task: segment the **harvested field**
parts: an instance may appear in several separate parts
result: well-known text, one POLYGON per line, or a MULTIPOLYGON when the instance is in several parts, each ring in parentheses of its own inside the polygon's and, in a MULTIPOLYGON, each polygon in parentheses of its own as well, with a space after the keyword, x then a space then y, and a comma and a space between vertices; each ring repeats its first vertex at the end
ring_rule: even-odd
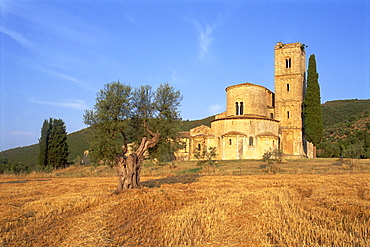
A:
POLYGON ((295 174, 228 176, 201 176, 197 175, 162 177, 144 177, 142 181, 143 189, 127 191, 119 195, 111 195, 116 185, 116 179, 111 177, 49 178, 30 178, 4 177, 0 178, 0 196, 1 200, 0 225, 0 246, 370 246, 370 177, 367 172, 357 174, 295 174))

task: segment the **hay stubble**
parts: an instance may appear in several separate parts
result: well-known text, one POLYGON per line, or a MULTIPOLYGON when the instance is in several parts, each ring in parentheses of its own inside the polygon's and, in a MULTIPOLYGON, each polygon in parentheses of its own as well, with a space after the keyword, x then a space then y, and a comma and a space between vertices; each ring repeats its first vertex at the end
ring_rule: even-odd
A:
POLYGON ((0 203, 0 226, 1 246, 304 246, 370 246, 370 183, 369 174, 314 175, 262 175, 240 176, 203 176, 192 179, 178 177, 179 182, 163 183, 168 178, 148 177, 143 178, 143 189, 127 191, 118 195, 112 195, 117 180, 111 177, 65 178, 31 179, 23 183, 10 183, 18 178, 1 178, 0 203))

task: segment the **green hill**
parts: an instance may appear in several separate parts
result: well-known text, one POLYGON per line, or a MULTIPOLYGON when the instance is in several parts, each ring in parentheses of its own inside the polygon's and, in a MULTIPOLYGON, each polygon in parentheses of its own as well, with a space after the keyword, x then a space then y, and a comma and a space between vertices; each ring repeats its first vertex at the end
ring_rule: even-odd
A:
MULTIPOLYGON (((39 144, 35 144, 29 146, 21 147, 7 150, 0 153, 0 160, 6 160, 11 163, 22 164, 28 167, 35 168, 37 164, 38 160, 37 160, 39 144)), ((67 141, 69 148, 70 153, 68 158, 68 162, 72 162, 78 156, 83 159, 84 151, 89 148, 88 143, 88 138, 89 130, 88 128, 69 134, 67 137, 67 141)))
MULTIPOLYGON (((33 169, 37 166, 38 144, 16 148, 0 152, 0 160, 1 162, 5 161, 16 164, 21 164, 32 169, 33 169)), ((68 162, 72 163, 77 157, 84 158, 84 151, 89 149, 88 138, 89 133, 90 129, 86 128, 76 132, 72 133, 67 136, 67 141, 69 148, 70 153, 68 158, 68 162)), ((203 124, 204 125, 210 126, 210 122, 215 118, 212 116, 207 118, 199 120, 188 121, 183 121, 183 126, 181 127, 181 131, 189 131, 190 129, 203 124)))
POLYGON ((370 158, 370 100, 359 100, 356 99, 352 100, 346 100, 330 101, 323 104, 323 112, 324 134, 323 140, 318 146, 318 157, 335 157, 364 158, 370 158))
POLYGON ((370 100, 359 100, 355 99, 353 100, 344 100, 328 101, 322 105, 323 109, 323 121, 324 127, 328 127, 341 122, 348 121, 350 118, 362 113, 363 112, 368 109, 370 109, 370 100))
POLYGON ((205 125, 210 127, 211 125, 211 121, 215 119, 215 116, 211 116, 200 120, 196 120, 188 121, 190 120, 183 121, 181 129, 181 131, 190 131, 190 129, 194 128, 201 125, 205 125))
MULTIPOLYGON (((346 153, 350 149, 363 149, 363 155, 360 157, 366 157, 370 158, 370 100, 344 100, 330 101, 323 104, 324 140, 319 146, 319 155, 322 157, 338 157, 346 153), (363 145, 358 147, 352 145, 359 145, 363 145)), ((10 162, 23 164, 30 167, 35 167, 37 163, 38 144, 7 150, 0 153, 0 160, 2 163, 5 159, 10 162)), ((89 128, 69 134, 67 138, 70 153, 68 161, 72 162, 78 157, 83 158, 83 152, 89 148, 88 142, 89 128)), ((180 131, 188 131, 193 128, 202 125, 210 126, 211 121, 216 117, 214 115, 200 120, 184 121, 180 131)))

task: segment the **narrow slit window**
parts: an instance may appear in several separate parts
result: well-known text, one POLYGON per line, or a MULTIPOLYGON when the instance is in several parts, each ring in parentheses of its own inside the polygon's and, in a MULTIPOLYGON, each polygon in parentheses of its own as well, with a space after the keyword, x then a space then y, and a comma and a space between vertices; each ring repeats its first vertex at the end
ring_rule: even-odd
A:
POLYGON ((242 115, 244 114, 244 108, 243 110, 244 105, 243 107, 243 102, 240 102, 240 107, 239 114, 242 115))
POLYGON ((201 145, 202 144, 198 143, 197 148, 200 152, 201 149, 201 145))
POLYGON ((287 90, 289 93, 290 89, 290 84, 287 84, 287 90))
POLYGON ((291 58, 287 58, 286 61, 286 68, 291 68, 291 58))
POLYGON ((232 139, 229 139, 229 145, 232 145, 232 139))
POLYGON ((291 112, 287 111, 287 118, 290 118, 290 113, 291 112))
POLYGON ((253 146, 253 137, 249 137, 249 146, 253 146))
POLYGON ((239 103, 237 102, 235 103, 236 107, 236 115, 239 115, 239 103))

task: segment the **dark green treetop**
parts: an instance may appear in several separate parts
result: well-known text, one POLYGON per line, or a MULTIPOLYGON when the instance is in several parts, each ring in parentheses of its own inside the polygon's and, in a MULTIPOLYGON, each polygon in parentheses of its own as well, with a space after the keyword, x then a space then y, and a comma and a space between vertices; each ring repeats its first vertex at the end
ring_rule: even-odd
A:
POLYGON ((47 166, 47 161, 48 143, 50 129, 50 125, 48 120, 46 118, 43 123, 41 131, 41 135, 39 139, 39 147, 38 160, 38 164, 40 168, 43 168, 47 166))
POLYGON ((43 169, 48 168, 52 169, 64 167, 67 163, 67 159, 69 154, 67 140, 67 135, 66 128, 65 124, 62 119, 55 119, 51 118, 48 120, 44 120, 43 125, 41 131, 41 136, 39 140, 39 144, 38 165, 43 169))
POLYGON ((307 73, 307 85, 305 98, 303 103, 304 125, 304 133, 307 140, 312 143, 315 147, 320 143, 323 137, 323 130, 322 111, 320 91, 320 87, 318 81, 318 73, 317 73, 315 56, 313 53, 309 58, 309 65, 307 73))
POLYGON ((66 166, 69 153, 68 149, 67 138, 67 133, 65 124, 62 119, 56 119, 50 118, 49 122, 50 126, 50 132, 48 137, 47 166, 55 169, 57 168, 61 168, 66 166))

